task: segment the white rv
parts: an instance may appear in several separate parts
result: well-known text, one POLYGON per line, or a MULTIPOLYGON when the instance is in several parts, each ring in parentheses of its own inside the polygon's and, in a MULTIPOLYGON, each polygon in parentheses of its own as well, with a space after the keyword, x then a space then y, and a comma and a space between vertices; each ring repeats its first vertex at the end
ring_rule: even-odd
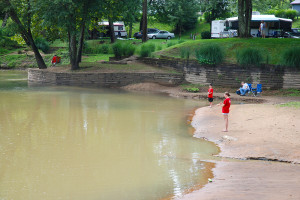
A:
MULTIPOLYGON (((275 15, 252 15, 251 23, 250 25, 251 31, 251 35, 254 37, 260 37, 259 30, 259 28, 261 21, 264 21, 266 25, 266 36, 269 37, 281 37, 281 33, 285 31, 290 31, 292 26, 292 21, 291 19, 287 19, 275 17, 275 15)), ((220 38, 233 37, 237 36, 238 24, 238 17, 230 17, 232 18, 228 18, 225 20, 218 20, 212 21, 211 30, 211 37, 214 38, 220 38)))
POLYGON ((213 20, 211 26, 211 37, 214 38, 226 38, 233 37, 237 36, 237 31, 235 30, 227 30, 226 23, 228 21, 224 20, 213 20))
POLYGON ((222 31, 223 33, 226 27, 225 24, 225 20, 214 20, 213 22, 212 20, 211 29, 211 37, 214 38, 221 38, 222 34, 222 31))
MULTIPOLYGON (((118 21, 113 23, 114 27, 114 32, 116 37, 127 37, 127 34, 124 23, 123 21, 118 21)), ((109 22, 107 21, 101 21, 103 22, 99 22, 98 25, 101 26, 104 31, 101 33, 101 37, 104 37, 109 36, 109 22)))

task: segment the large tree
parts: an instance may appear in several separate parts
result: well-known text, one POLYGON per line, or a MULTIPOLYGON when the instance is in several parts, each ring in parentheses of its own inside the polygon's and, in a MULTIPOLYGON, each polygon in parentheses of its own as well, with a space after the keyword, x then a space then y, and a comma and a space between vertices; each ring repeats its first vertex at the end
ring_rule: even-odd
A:
POLYGON ((250 26, 252 15, 252 0, 238 0, 238 18, 239 26, 238 33, 239 37, 244 38, 246 38, 251 37, 250 30, 250 26))
POLYGON ((48 68, 47 67, 36 45, 35 44, 34 39, 32 35, 32 20, 33 16, 35 13, 35 3, 30 0, 0 0, 1 7, 4 8, 4 11, 9 14, 11 18, 16 24, 18 28, 18 31, 28 46, 30 46, 34 53, 38 67, 42 69, 48 68))
POLYGON ((101 0, 35 0, 39 6, 39 10, 41 14, 41 16, 45 21, 45 25, 49 27, 50 26, 58 27, 67 33, 67 35, 69 46, 69 53, 71 68, 73 70, 79 69, 79 64, 81 61, 83 46, 87 24, 90 22, 91 16, 94 12, 100 11, 101 0))
POLYGON ((207 22, 211 23, 211 21, 212 21, 219 18, 225 18, 229 16, 230 14, 230 3, 232 3, 232 1, 230 0, 200 0, 200 5, 202 13, 203 12, 205 12, 205 18, 207 22))
POLYGON ((133 23, 139 20, 137 19, 139 18, 142 6, 142 0, 127 0, 125 6, 124 4, 123 15, 122 13, 124 23, 129 26, 129 38, 133 37, 132 36, 133 23))
POLYGON ((194 28, 197 22, 198 14, 200 10, 200 1, 198 0, 157 0, 152 2, 152 8, 151 12, 156 18, 156 19, 162 22, 167 23, 174 24, 175 28, 176 26, 176 31, 179 35, 179 37, 184 30, 186 30, 194 28))
POLYGON ((147 24, 148 8, 148 4, 147 0, 143 0, 142 8, 143 12, 142 17, 142 31, 143 33, 142 38, 142 42, 146 42, 147 40, 147 26, 148 22, 147 24))

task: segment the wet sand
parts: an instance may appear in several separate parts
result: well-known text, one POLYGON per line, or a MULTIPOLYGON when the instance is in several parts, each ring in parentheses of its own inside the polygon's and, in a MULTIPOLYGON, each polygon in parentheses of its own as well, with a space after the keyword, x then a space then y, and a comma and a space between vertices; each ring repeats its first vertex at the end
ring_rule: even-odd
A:
POLYGON ((214 170, 214 177, 211 183, 207 184, 204 188, 186 195, 182 199, 186 200, 201 199, 243 199, 247 200, 254 199, 300 199, 300 139, 300 109, 285 107, 280 107, 279 105, 263 104, 245 105, 232 105, 229 120, 229 132, 222 132, 224 124, 220 109, 217 105, 212 108, 206 107, 197 110, 192 123, 195 129, 195 137, 205 138, 216 143, 221 149, 221 153, 217 156, 229 158, 237 158, 236 160, 228 161, 216 161, 216 167, 214 170), (260 160, 252 161, 242 159, 256 159, 279 160, 277 161, 264 161, 260 160), (285 161, 286 163, 278 161, 285 161))

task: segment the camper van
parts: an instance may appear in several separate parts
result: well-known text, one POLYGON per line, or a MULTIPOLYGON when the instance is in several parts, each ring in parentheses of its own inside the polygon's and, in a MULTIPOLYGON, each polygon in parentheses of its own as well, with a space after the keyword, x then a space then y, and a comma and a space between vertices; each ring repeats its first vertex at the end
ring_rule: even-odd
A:
MULTIPOLYGON (((114 32, 116 37, 127 37, 127 34, 124 23, 123 21, 118 21, 113 23, 114 27, 114 32)), ((103 22, 99 22, 98 24, 101 28, 103 31, 100 32, 100 37, 109 37, 110 33, 109 28, 109 22, 107 21, 101 21, 103 22)))
MULTIPOLYGON (((282 37, 281 33, 288 31, 290 31, 292 27, 292 21, 291 19, 279 18, 274 16, 276 15, 252 15, 252 17, 250 25, 251 31, 251 35, 254 37, 258 37, 260 36, 259 32, 259 28, 261 21, 264 21, 266 25, 266 36, 269 37, 282 37)), ((212 38, 223 38, 227 36, 226 33, 228 33, 228 37, 232 37, 230 33, 234 30, 237 32, 235 32, 237 35, 238 25, 238 17, 231 17, 233 18, 228 18, 225 20, 218 20, 212 21, 212 30, 211 35, 212 33, 212 38)))
POLYGON ((235 30, 231 30, 226 27, 226 20, 213 20, 211 26, 211 37, 214 38, 223 38, 236 37, 237 35, 237 31, 235 30))

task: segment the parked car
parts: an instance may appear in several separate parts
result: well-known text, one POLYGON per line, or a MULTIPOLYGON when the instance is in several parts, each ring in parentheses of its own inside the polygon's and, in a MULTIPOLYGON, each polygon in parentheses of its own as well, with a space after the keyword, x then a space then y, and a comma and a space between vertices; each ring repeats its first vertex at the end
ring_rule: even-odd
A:
POLYGON ((161 31, 158 31, 154 33, 147 34, 148 38, 153 39, 168 39, 175 38, 175 37, 174 33, 171 33, 167 31, 159 30, 161 31))
MULTIPOLYGON (((147 30, 147 34, 153 33, 159 31, 159 29, 153 28, 148 28, 147 30)), ((143 34, 142 35, 142 31, 134 33, 134 38, 139 39, 141 39, 143 34)))

